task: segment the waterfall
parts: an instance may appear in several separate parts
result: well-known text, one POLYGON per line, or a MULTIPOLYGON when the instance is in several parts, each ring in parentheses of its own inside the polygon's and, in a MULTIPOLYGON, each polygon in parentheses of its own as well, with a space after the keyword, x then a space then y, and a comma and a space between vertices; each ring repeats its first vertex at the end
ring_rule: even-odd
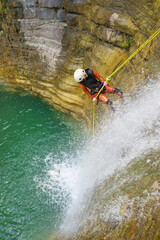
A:
MULTIPOLYGON (((96 186, 103 183, 107 179, 114 174, 115 170, 123 171, 124 167, 136 158, 141 158, 145 154, 149 153, 151 149, 155 151, 159 148, 160 136, 160 78, 159 76, 154 79, 149 79, 149 83, 145 86, 141 87, 133 96, 126 99, 126 103, 119 109, 118 113, 114 114, 107 120, 103 119, 102 130, 96 133, 94 147, 92 147, 90 140, 86 140, 84 149, 77 150, 76 159, 72 159, 72 164, 67 165, 64 162, 57 167, 56 172, 51 170, 49 172, 52 180, 59 175, 58 179, 59 183, 63 189, 70 197, 70 203, 63 223, 61 227, 61 231, 67 233, 76 231, 83 224, 89 219, 92 221, 95 215, 84 217, 87 206, 92 207, 93 213, 96 206, 92 206, 92 202, 89 202, 96 186)), ((114 213, 116 210, 116 217, 119 218, 118 207, 115 210, 116 205, 112 209, 106 208, 100 209, 104 222, 108 211, 114 213)), ((66 162, 68 162, 68 156, 66 162)))

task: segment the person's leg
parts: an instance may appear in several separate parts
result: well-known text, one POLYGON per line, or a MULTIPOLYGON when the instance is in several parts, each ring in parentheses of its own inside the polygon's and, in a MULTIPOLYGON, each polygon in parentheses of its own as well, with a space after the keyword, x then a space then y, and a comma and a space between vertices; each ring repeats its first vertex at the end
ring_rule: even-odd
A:
POLYGON ((124 103, 124 99, 123 92, 122 91, 116 88, 114 89, 114 93, 116 93, 122 100, 124 103))
POLYGON ((123 92, 120 90, 116 88, 112 87, 108 85, 106 85, 105 88, 105 92, 114 93, 116 93, 124 102, 123 92))
POLYGON ((102 93, 100 93, 99 98, 99 100, 109 105, 114 112, 116 111, 114 107, 113 106, 112 102, 102 93))
POLYGON ((105 88, 106 92, 113 93, 114 93, 114 90, 115 88, 108 85, 106 85, 105 88))

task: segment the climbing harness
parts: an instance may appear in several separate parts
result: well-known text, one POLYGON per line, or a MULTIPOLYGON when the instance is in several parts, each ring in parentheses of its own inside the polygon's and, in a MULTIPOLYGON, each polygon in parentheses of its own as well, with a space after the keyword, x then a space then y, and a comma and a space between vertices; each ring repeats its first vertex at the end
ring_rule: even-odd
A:
MULTIPOLYGON (((153 35, 142 44, 139 48, 124 61, 116 70, 112 72, 112 74, 107 77, 105 81, 107 83, 112 76, 118 71, 128 62, 139 52, 152 40, 160 33, 160 27, 153 35)), ((92 141, 92 145, 94 145, 94 136, 95 120, 95 102, 93 102, 93 130, 92 141)), ((99 91, 95 98, 97 98, 103 89, 104 88, 104 84, 99 91)))

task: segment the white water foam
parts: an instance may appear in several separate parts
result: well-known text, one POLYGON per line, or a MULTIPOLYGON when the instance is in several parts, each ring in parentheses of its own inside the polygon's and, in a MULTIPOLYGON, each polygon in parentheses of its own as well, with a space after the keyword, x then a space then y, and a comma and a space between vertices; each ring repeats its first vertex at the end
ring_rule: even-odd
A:
MULTIPOLYGON (((53 164, 48 171, 47 184, 47 190, 53 190, 55 187, 61 189, 58 194, 59 194, 56 200, 63 198, 65 194, 69 196, 70 202, 64 222, 62 226, 63 231, 70 232, 75 231, 80 225, 82 223, 79 217, 84 208, 84 205, 88 195, 91 195, 93 190, 96 185, 102 182, 114 173, 116 169, 120 169, 127 165, 132 160, 151 150, 149 149, 158 149, 160 141, 160 76, 155 80, 150 82, 144 87, 133 97, 127 100, 129 102, 124 105, 120 111, 120 114, 116 114, 106 121, 104 120, 102 131, 95 136, 95 141, 94 148, 92 148, 91 143, 85 144, 87 147, 81 151, 77 151, 77 158, 70 161, 68 161, 69 156, 67 156, 61 164, 53 164)), ((105 217, 107 209, 104 208, 103 216, 105 217)), ((113 210, 118 211, 118 204, 116 209, 110 209, 113 210)), ((48 158, 53 160, 53 155, 48 158)))

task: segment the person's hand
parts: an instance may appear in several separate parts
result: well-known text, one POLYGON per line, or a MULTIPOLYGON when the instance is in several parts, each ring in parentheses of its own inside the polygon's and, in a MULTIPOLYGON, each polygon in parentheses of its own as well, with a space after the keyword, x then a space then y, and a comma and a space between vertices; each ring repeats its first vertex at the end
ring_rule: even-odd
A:
POLYGON ((104 84, 105 87, 107 85, 107 83, 105 78, 103 85, 104 84))
POLYGON ((97 98, 93 98, 92 100, 93 102, 97 102, 97 98))

